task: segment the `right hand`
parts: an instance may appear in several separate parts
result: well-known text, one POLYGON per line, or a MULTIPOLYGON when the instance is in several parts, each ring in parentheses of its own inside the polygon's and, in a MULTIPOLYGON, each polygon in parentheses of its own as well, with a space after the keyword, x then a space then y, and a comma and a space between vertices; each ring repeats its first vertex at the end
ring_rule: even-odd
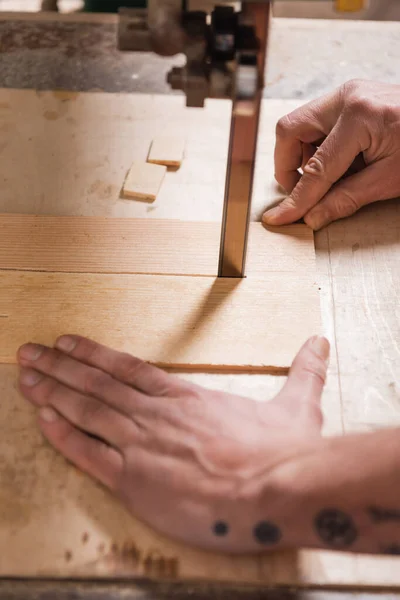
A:
POLYGON ((363 206, 373 202, 400 196, 400 85, 354 80, 345 84, 330 94, 306 104, 281 119, 277 124, 275 155, 275 176, 278 182, 290 195, 279 205, 263 214, 263 222, 269 225, 286 225, 302 218, 312 229, 317 230, 337 219, 349 216, 363 206), (299 174, 298 168, 303 168, 303 175, 299 174))

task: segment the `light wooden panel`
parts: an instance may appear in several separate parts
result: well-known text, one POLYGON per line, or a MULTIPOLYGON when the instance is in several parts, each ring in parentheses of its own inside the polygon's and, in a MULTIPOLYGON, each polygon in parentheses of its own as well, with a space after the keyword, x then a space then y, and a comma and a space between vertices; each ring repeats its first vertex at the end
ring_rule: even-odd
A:
MULTIPOLYGON (((57 271, 62 272, 127 273, 149 273, 191 275, 217 275, 220 235, 220 224, 214 223, 118 218, 86 217, 66 217, 2 214, 0 218, 0 269, 57 271)), ((250 277, 262 276, 270 272, 295 273, 306 270, 315 275, 315 255, 312 231, 306 226, 297 224, 281 228, 266 228, 259 223, 252 223, 250 227, 248 255, 246 272, 250 277)))
POLYGON ((153 140, 151 146, 147 160, 149 163, 153 163, 170 167, 180 167, 184 154, 184 137, 158 137, 153 140))
POLYGON ((153 202, 156 198, 166 173, 166 167, 159 164, 151 164, 147 162, 138 161, 134 161, 130 168, 123 185, 122 192, 123 197, 153 202))
POLYGON ((259 368, 265 371, 288 367, 301 344, 310 336, 319 332, 320 324, 319 297, 309 273, 300 273, 296 276, 286 277, 279 273, 271 273, 264 279, 247 278, 242 280, 201 277, 178 277, 147 275, 104 275, 37 273, 2 271, 0 275, 0 362, 14 362, 18 346, 30 339, 51 345, 57 336, 67 332, 77 332, 160 365, 211 367, 259 368))

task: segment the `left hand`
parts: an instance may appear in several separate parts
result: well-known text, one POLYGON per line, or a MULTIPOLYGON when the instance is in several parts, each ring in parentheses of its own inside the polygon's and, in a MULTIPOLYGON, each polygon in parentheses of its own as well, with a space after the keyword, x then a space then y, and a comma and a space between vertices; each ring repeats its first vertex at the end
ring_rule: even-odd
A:
POLYGON ((400 147, 400 85, 357 80, 348 82, 329 94, 308 103, 279 120, 276 130, 275 163, 275 176, 278 182, 289 194, 280 204, 264 213, 263 222, 268 225, 285 225, 303 218, 306 224, 314 230, 318 230, 335 220, 350 216, 360 208, 373 202, 398 197, 400 193, 400 173, 399 169, 400 147), (298 171, 302 167, 303 175, 298 171))
POLYGON ((39 427, 48 441, 70 461, 109 488, 137 516, 167 535, 201 547, 234 552, 257 551, 265 548, 296 545, 300 534, 295 527, 305 526, 296 518, 297 500, 288 488, 287 477, 280 481, 280 467, 295 459, 319 439, 322 420, 319 403, 325 379, 329 345, 325 338, 313 338, 305 344, 295 359, 288 379, 280 393, 270 402, 262 403, 230 394, 205 389, 182 380, 127 354, 120 353, 78 336, 63 336, 56 341, 55 349, 28 343, 20 348, 18 358, 21 367, 20 388, 24 396, 39 409, 39 427))

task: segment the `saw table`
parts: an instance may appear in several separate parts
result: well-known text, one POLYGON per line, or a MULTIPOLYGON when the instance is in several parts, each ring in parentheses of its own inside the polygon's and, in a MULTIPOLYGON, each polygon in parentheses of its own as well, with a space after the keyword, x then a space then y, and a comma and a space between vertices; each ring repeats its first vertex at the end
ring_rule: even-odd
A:
MULTIPOLYGON (((398 299, 400 292, 400 204, 396 200, 369 206, 350 219, 337 222, 315 236, 324 331, 332 345, 330 374, 323 402, 326 435, 400 425, 400 365, 398 299)), ((188 550, 192 558, 191 577, 211 581, 218 578, 232 581, 229 585, 176 583, 160 584, 139 580, 132 582, 85 581, 85 568, 74 573, 81 581, 5 580, 0 583, 0 598, 118 599, 146 600, 166 598, 263 598, 270 600, 375 600, 383 595, 388 600, 400 599, 400 595, 388 589, 400 588, 399 563, 397 559, 349 556, 330 553, 294 553, 240 561, 236 558, 218 557, 217 563, 188 550), (245 587, 242 582, 252 582, 256 587, 245 587)), ((0 88, 37 89, 40 102, 49 103, 44 90, 68 90, 76 94, 89 91, 106 93, 110 107, 126 92, 157 94, 150 99, 159 112, 176 119, 182 103, 165 88, 160 70, 168 70, 172 61, 146 55, 121 54, 115 49, 116 25, 115 16, 7 14, 0 16, 0 88)), ((272 178, 273 166, 274 121, 305 101, 357 76, 397 83, 400 77, 400 33, 398 24, 281 20, 273 21, 255 188, 251 219, 258 220, 264 207, 278 197, 272 178)), ((0 212, 45 214, 119 216, 207 221, 220 220, 224 175, 217 145, 225 144, 228 128, 229 110, 225 119, 218 117, 215 160, 202 175, 203 186, 199 188, 195 171, 183 182, 185 193, 166 193, 152 206, 130 202, 113 202, 114 187, 101 177, 102 165, 92 160, 90 153, 76 154, 77 170, 85 173, 84 184, 74 179, 70 164, 62 166, 63 148, 59 155, 59 173, 24 183, 24 159, 12 165, 12 176, 22 181, 13 194, 6 194, 7 184, 1 181, 0 212), (66 170, 68 187, 57 186, 57 177, 64 178, 66 170)), ((16 439, 6 452, 2 475, 11 486, 19 486, 22 503, 27 464, 40 446, 26 445, 31 420, 15 390, 15 367, 0 366, 0 398, 12 398, 9 439, 16 439), (16 456, 20 459, 7 465, 7 459, 16 456)), ((282 386, 282 378, 261 374, 183 374, 200 384, 266 400, 282 386)), ((115 528, 110 510, 93 511, 91 504, 103 496, 88 480, 85 497, 79 500, 89 514, 107 529, 115 528)), ((73 497, 78 474, 58 474, 59 462, 55 455, 49 475, 59 497, 73 497)), ((50 120, 66 109, 64 93, 58 92, 43 111, 50 120)), ((3 118, 0 123, 0 153, 8 153, 3 140, 12 133, 12 121, 3 118)), ((33 517, 20 511, 15 510, 26 530, 27 544, 19 551, 26 553, 33 517)), ((39 167, 51 159, 51 148, 35 149, 31 156, 40 155, 39 167)), ((35 462, 38 485, 50 487, 40 467, 40 452, 35 462)), ((84 531, 79 549, 72 547, 64 555, 67 562, 89 542, 84 531)), ((199 118, 201 126, 213 123, 213 106, 199 118)), ((73 114, 64 115, 66 127, 77 128, 73 114)), ((48 547, 36 547, 37 554, 52 554, 51 540, 48 547)), ((128 556, 118 554, 113 559, 122 567, 128 556)), ((150 564, 147 574, 154 577, 150 564)), ((93 574, 93 564, 87 571, 93 574)))

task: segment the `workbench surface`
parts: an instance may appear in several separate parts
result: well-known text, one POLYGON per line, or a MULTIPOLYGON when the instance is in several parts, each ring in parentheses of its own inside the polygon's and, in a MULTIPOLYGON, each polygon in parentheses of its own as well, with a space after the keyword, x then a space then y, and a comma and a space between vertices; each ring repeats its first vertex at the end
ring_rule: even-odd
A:
MULTIPOLYGON (((331 434, 400 424, 400 326, 398 312, 398 299, 400 292, 399 246, 400 240, 400 206, 397 200, 368 207, 352 218, 334 224, 316 235, 316 246, 324 329, 333 346, 329 381, 323 405, 328 418, 326 433, 331 434)), ((115 17, 94 17, 87 15, 67 17, 0 15, 0 87, 49 89, 98 90, 109 92, 165 92, 160 71, 161 62, 168 68, 171 61, 140 55, 120 57, 113 49, 116 28, 115 17)), ((400 81, 400 28, 398 24, 280 20, 273 23, 266 97, 298 100, 316 96, 352 77, 363 77, 396 82, 400 81)), ((108 598, 159 599, 168 597, 265 598, 272 600, 374 600, 380 595, 366 592, 288 591, 254 590, 180 585, 170 587, 142 584, 73 584, 5 581, 0 587, 0 598, 81 598, 97 600, 108 598)), ((199 374, 187 376, 200 383, 251 395, 260 399, 273 393, 282 382, 266 375, 214 375, 199 374)), ((179 218, 189 220, 217 220, 216 199, 203 197, 203 204, 196 203, 192 211, 180 203, 168 205, 168 216, 162 208, 151 211, 145 205, 124 205, 123 214, 130 216, 179 218)), ((69 214, 109 214, 104 197, 100 204, 95 193, 82 206, 76 197, 69 214)), ((49 213, 49 207, 45 203, 27 198, 24 205, 17 205, 17 211, 49 213)), ((266 182, 260 182, 252 218, 259 217, 263 202, 262 193, 266 182)), ((9 367, 0 367, 7 384, 0 382, 0 397, 10 392, 9 367)), ((0 207, 1 212, 16 212, 11 198, 1 198, 0 207)), ((51 212, 65 214, 67 206, 54 202, 51 212)), ((386 591, 383 596, 388 600, 400 597, 386 591)), ((354 556, 354 569, 358 559, 354 556)))

